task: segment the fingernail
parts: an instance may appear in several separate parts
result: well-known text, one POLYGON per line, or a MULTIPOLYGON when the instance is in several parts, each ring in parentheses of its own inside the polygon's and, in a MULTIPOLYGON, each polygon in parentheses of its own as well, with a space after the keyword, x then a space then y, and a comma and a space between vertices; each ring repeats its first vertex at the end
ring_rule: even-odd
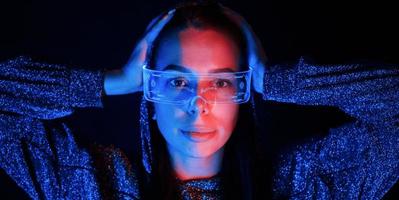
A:
POLYGON ((168 12, 162 19, 164 20, 170 17, 175 11, 175 9, 173 9, 169 11, 168 12))
POLYGON ((176 9, 173 9, 169 11, 168 14, 169 15, 174 13, 176 9))

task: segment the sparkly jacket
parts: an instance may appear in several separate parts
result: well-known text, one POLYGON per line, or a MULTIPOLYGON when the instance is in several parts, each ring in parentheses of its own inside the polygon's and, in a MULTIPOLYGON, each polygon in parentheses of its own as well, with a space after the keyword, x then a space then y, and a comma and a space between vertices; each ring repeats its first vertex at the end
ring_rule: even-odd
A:
MULTIPOLYGON (((323 105, 337 107, 357 120, 329 130, 326 136, 293 146, 290 150, 281 155, 274 181, 273 190, 276 198, 299 199, 379 199, 399 180, 399 69, 394 67, 374 67, 359 65, 328 65, 318 66, 310 65, 301 60, 296 66, 272 66, 265 73, 263 99, 302 105, 323 105)), ((94 153, 77 145, 73 134, 66 124, 62 123, 54 127, 45 125, 48 121, 69 115, 78 107, 102 107, 102 96, 104 72, 79 69, 70 69, 63 66, 35 62, 27 57, 21 57, 0 63, 0 169, 33 199, 140 199, 139 183, 136 177, 135 171, 121 152, 114 148, 104 148, 94 153), (102 165, 107 166, 106 173, 99 174, 97 157, 101 157, 102 165), (106 185, 101 183, 101 176, 108 176, 106 185)), ((219 198, 220 181, 218 177, 188 181, 179 183, 182 198, 215 199, 219 198)))

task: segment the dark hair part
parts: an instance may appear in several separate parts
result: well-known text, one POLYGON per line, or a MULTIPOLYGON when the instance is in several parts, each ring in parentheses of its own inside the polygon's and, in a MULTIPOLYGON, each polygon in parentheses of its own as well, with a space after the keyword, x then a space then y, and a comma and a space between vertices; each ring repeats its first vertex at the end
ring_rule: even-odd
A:
MULTIPOLYGON (((222 180, 223 194, 226 199, 269 199, 269 175, 268 173, 269 161, 264 159, 257 142, 258 137, 254 113, 254 109, 250 103, 240 105, 239 110, 237 124, 230 138, 225 146, 222 168, 220 173, 222 180), (261 166, 264 162, 267 166, 261 166)), ((241 56, 242 62, 240 66, 247 66, 247 56, 245 38, 239 27, 226 16, 224 15, 220 5, 211 1, 207 1, 200 3, 187 3, 177 6, 174 16, 168 23, 160 33, 150 50, 149 60, 146 62, 150 67, 154 61, 159 41, 168 36, 172 31, 181 30, 190 27, 201 29, 213 28, 223 32, 236 42, 241 51, 241 56)), ((145 186, 143 196, 146 199, 177 199, 179 191, 176 185, 175 176, 167 149, 165 140, 159 130, 155 121, 151 120, 149 121, 154 157, 153 172, 145 186)), ((150 117, 153 113, 153 106, 148 106, 150 117)))

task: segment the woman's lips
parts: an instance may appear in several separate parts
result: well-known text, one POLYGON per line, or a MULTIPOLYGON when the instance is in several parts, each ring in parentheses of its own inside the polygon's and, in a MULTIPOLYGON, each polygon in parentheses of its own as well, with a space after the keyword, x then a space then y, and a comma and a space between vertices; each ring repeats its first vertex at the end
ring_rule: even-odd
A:
POLYGON ((183 135, 191 141, 194 142, 204 142, 210 139, 215 135, 216 131, 211 129, 205 129, 201 130, 195 129, 197 130, 180 130, 183 135))

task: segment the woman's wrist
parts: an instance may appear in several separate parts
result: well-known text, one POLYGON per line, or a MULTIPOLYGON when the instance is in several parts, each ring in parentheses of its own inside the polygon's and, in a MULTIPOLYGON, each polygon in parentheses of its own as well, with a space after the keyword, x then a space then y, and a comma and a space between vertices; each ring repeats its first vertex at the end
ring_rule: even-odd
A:
POLYGON ((126 78, 126 74, 122 71, 124 70, 109 70, 111 71, 106 71, 104 76, 104 93, 107 95, 120 95, 132 93, 140 91, 139 90, 139 88, 134 86, 134 80, 130 82, 127 76, 126 78))
POLYGON ((264 64, 260 62, 256 62, 258 63, 254 66, 252 66, 253 68, 253 81, 253 86, 256 92, 262 94, 263 94, 264 90, 264 84, 265 68, 264 64))

